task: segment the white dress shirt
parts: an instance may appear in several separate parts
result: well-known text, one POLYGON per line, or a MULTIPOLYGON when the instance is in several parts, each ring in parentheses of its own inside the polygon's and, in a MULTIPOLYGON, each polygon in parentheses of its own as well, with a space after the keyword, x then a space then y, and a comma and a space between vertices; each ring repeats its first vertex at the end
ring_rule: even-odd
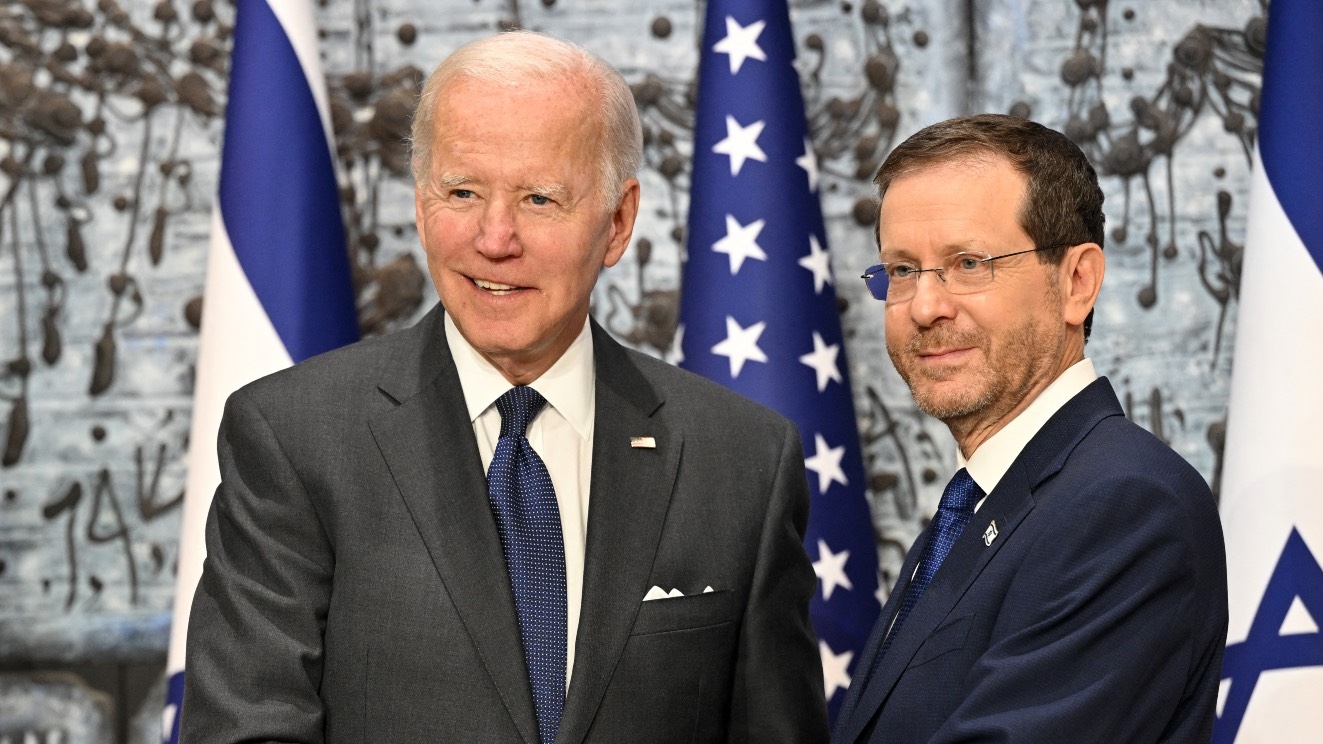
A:
MULTIPOLYGON (((1049 419, 1072 398, 1096 379, 1097 375, 1090 359, 1086 358, 1070 367, 1051 383, 1022 411, 999 431, 979 446, 967 461, 958 447, 956 452, 957 468, 965 468, 985 495, 975 504, 975 513, 979 510, 1016 458, 1049 419)), ((917 563, 911 575, 911 581, 919 568, 917 563)))
MULTIPOLYGON (((567 613, 566 683, 568 689, 575 656, 575 643, 581 606, 592 459, 595 406, 595 372, 593 343, 587 317, 581 331, 562 356, 545 373, 528 385, 546 398, 548 405, 533 419, 525 436, 546 466, 555 490, 561 518, 566 573, 567 613)), ((493 365, 481 356, 464 338, 448 314, 443 322, 478 445, 484 472, 489 468, 500 432, 501 418, 494 402, 512 386, 493 365)))
MULTIPOLYGON (((980 445, 968 459, 957 448, 957 468, 964 467, 985 494, 990 494, 1025 447, 1054 414, 1098 377, 1090 359, 1085 358, 1070 367, 1051 383, 1022 411, 999 431, 980 445)), ((975 507, 976 512, 986 499, 986 495, 975 507)))

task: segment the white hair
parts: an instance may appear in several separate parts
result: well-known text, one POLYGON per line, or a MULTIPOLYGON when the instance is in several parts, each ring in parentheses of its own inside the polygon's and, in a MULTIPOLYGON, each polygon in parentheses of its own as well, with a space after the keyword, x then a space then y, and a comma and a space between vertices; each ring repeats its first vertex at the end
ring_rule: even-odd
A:
POLYGON ((600 124, 603 137, 599 167, 599 185, 605 205, 611 209, 620 201, 625 181, 637 176, 642 158, 642 129, 632 92, 620 73, 596 55, 573 43, 535 32, 520 30, 502 33, 466 44, 438 65, 425 81, 412 122, 411 139, 411 166, 415 183, 421 186, 429 176, 432 146, 436 131, 435 111, 441 92, 454 82, 464 79, 507 85, 561 82, 580 75, 600 97, 600 124))

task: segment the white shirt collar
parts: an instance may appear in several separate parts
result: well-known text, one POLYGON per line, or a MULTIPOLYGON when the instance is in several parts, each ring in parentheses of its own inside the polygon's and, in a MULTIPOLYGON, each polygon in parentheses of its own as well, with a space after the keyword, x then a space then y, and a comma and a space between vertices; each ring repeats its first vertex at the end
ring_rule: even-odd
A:
MULTIPOLYGON (((594 350, 589 321, 585 318, 583 328, 560 358, 544 373, 528 385, 540 393, 556 411, 560 413, 581 437, 589 437, 592 427, 595 375, 594 350)), ((447 313, 444 319, 444 329, 458 373, 471 423, 495 403, 497 399, 512 387, 502 374, 466 340, 447 313)))
POLYGON ((990 494, 1028 443, 1057 411, 1098 377, 1090 359, 1085 358, 1070 367, 1044 389, 1025 409, 985 442, 966 460, 957 447, 957 467, 965 467, 985 494, 990 494))

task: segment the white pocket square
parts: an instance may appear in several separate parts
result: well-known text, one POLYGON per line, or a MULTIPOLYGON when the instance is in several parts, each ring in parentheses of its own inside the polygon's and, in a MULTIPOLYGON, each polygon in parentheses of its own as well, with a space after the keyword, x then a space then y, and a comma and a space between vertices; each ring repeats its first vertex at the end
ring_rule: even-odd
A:
MULTIPOLYGON (((673 588, 668 592, 659 586, 653 585, 644 596, 643 601, 649 601, 653 600, 685 596, 680 590, 673 588)), ((704 588, 703 593, 709 593, 715 590, 709 585, 704 588)))

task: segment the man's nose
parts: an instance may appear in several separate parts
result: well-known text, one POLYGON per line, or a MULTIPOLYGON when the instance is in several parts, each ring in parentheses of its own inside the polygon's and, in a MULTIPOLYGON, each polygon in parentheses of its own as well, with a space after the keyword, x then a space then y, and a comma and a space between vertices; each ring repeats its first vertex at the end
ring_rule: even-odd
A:
POLYGON ((916 278, 915 293, 909 302, 909 314, 916 324, 922 327, 929 327, 944 318, 953 318, 957 311, 953 296, 948 290, 941 271, 929 271, 921 272, 916 278))
POLYGON ((486 205, 482 212, 475 247, 483 255, 493 259, 510 257, 519 255, 522 251, 518 238, 513 206, 494 200, 486 205))

